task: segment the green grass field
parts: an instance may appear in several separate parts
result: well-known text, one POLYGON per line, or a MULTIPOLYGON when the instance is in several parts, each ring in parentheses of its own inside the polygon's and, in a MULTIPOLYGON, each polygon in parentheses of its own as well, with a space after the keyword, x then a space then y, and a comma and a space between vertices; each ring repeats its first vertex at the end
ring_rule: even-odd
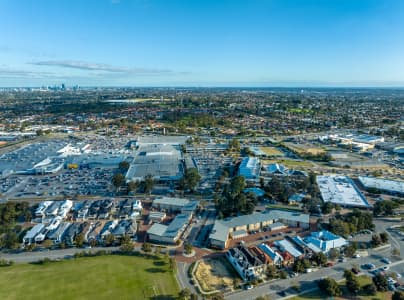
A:
POLYGON ((158 260, 132 256, 123 256, 111 255, 104 256, 80 258, 68 261, 53 262, 43 265, 21 264, 0 268, 0 299, 8 300, 17 299, 110 299, 116 300, 127 299, 176 299, 179 291, 176 280, 165 259, 158 260))

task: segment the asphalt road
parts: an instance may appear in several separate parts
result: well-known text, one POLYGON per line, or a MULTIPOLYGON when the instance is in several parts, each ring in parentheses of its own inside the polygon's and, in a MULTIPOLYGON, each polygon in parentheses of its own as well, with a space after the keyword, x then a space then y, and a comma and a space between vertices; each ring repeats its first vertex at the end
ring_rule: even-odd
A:
POLYGON ((180 288, 183 289, 188 288, 192 293, 197 294, 197 292, 194 286, 190 283, 190 279, 188 278, 188 274, 187 272, 188 268, 190 265, 186 263, 178 262, 177 263, 177 278, 180 288))
MULTIPOLYGON (((367 257, 363 257, 356 259, 352 259, 343 263, 339 263, 332 267, 324 268, 311 273, 301 274, 294 278, 290 278, 282 280, 278 280, 258 286, 250 290, 244 290, 226 294, 225 298, 229 300, 233 300, 246 299, 244 300, 254 299, 260 296, 269 295, 273 299, 281 299, 285 297, 277 292, 285 291, 287 292, 286 297, 295 294, 297 294, 290 286, 299 285, 302 291, 306 291, 313 290, 317 288, 316 280, 326 277, 334 278, 336 280, 341 280, 343 277, 343 273, 345 269, 351 269, 353 265, 361 265, 367 263, 372 263, 379 267, 387 265, 381 262, 381 257, 390 257, 391 248, 386 248, 379 251, 374 251, 367 257)), ((393 263, 390 266, 390 271, 394 271, 403 274, 404 272, 404 260, 396 260, 395 262, 393 257, 392 259, 393 263)), ((366 271, 362 270, 366 274, 370 274, 366 271)))
POLYGON ((119 250, 119 247, 107 247, 109 248, 101 247, 90 248, 92 249, 78 248, 69 248, 57 250, 50 250, 27 252, 23 252, 15 254, 7 253, 0 253, 0 259, 12 260, 16 263, 28 263, 38 261, 45 258, 54 259, 62 259, 72 257, 76 253, 85 251, 88 252, 96 252, 100 250, 113 251, 119 250))
POLYGON ((400 250, 400 255, 403 259, 404 257, 404 241, 403 241, 401 236, 398 235, 398 233, 393 231, 389 230, 389 227, 399 225, 399 224, 404 225, 404 222, 400 222, 389 220, 385 218, 383 219, 374 219, 375 231, 376 232, 386 232, 389 236, 389 241, 393 249, 395 248, 400 250))

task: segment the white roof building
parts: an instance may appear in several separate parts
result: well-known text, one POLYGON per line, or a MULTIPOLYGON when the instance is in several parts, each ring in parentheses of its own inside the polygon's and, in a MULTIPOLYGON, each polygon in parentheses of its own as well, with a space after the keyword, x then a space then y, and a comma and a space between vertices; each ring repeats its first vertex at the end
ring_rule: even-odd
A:
POLYGON ((375 188, 379 190, 386 191, 392 193, 404 194, 404 182, 402 181, 391 180, 379 178, 369 177, 365 177, 359 176, 358 178, 362 185, 366 188, 375 188))
POLYGON ((354 183, 349 177, 343 176, 317 176, 316 181, 321 193, 324 202, 329 202, 340 205, 344 207, 359 207, 368 208, 372 206, 367 202, 364 196, 359 190, 354 183))

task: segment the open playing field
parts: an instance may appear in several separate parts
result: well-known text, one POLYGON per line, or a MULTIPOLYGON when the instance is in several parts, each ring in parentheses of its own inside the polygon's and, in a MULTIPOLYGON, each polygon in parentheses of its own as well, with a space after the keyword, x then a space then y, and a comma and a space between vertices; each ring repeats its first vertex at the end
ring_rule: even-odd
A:
POLYGON ((233 272, 232 267, 224 258, 216 258, 212 259, 208 259, 200 261, 195 273, 195 277, 199 283, 202 289, 206 292, 217 290, 220 290, 229 286, 232 286, 235 277, 233 272))
POLYGON ((112 255, 108 256, 88 257, 66 261, 52 262, 44 265, 22 264, 0 268, 0 299, 10 300, 15 299, 109 299, 176 299, 179 289, 175 277, 169 269, 169 264, 163 259, 158 260, 132 256, 123 256, 112 255))

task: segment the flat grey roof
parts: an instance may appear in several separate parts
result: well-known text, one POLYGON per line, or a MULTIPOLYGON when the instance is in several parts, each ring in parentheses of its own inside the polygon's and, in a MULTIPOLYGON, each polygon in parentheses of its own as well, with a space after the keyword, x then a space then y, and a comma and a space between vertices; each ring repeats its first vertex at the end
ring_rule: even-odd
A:
POLYGON ((358 178, 359 180, 363 185, 364 186, 368 188, 378 188, 376 189, 382 190, 404 194, 404 183, 403 181, 399 181, 380 178, 368 177, 363 177, 359 176, 358 178))
POLYGON ((163 196, 164 197, 159 197, 154 200, 153 201, 153 205, 171 205, 180 206, 182 207, 188 204, 189 204, 190 201, 188 199, 184 198, 169 197, 163 196))
POLYGON ((172 221, 168 226, 156 223, 152 225, 152 227, 146 232, 149 234, 157 235, 157 236, 173 238, 177 236, 178 234, 186 225, 189 222, 190 216, 189 214, 178 214, 172 221))
POLYGON ((166 231, 166 230, 168 226, 162 224, 156 223, 154 223, 147 231, 148 234, 150 234, 158 236, 163 236, 166 231))
POLYGON ((176 145, 185 144, 185 143, 188 138, 187 136, 168 136, 163 135, 159 136, 138 136, 136 139, 138 145, 157 144, 171 144, 176 145))
POLYGON ((126 175, 127 180, 140 180, 146 176, 150 175, 157 179, 176 180, 180 179, 183 175, 183 169, 181 160, 182 156, 179 149, 171 145, 155 144, 151 145, 141 146, 136 153, 136 155, 126 175))
POLYGON ((305 223, 309 223, 309 215, 296 212, 285 211, 281 210, 270 210, 260 213, 256 212, 252 214, 248 215, 244 215, 236 217, 224 219, 221 222, 228 227, 234 227, 258 223, 263 222, 270 220, 278 220, 282 219, 299 222, 305 223))
POLYGON ((174 219, 168 226, 165 233, 164 232, 164 236, 169 237, 173 237, 177 236, 178 232, 182 230, 186 225, 189 222, 190 216, 189 214, 178 214, 174 219))
POLYGON ((361 207, 370 207, 368 202, 349 177, 345 176, 317 176, 316 181, 321 193, 324 202, 330 202, 335 204, 339 204, 344 206, 361 207))
POLYGON ((304 214, 296 212, 285 211, 281 210, 269 210, 262 213, 255 212, 255 213, 249 215, 245 215, 221 220, 216 220, 210 236, 211 239, 217 240, 225 242, 228 238, 230 228, 252 224, 255 224, 271 220, 283 220, 294 221, 308 224, 310 218, 308 214, 304 214))

